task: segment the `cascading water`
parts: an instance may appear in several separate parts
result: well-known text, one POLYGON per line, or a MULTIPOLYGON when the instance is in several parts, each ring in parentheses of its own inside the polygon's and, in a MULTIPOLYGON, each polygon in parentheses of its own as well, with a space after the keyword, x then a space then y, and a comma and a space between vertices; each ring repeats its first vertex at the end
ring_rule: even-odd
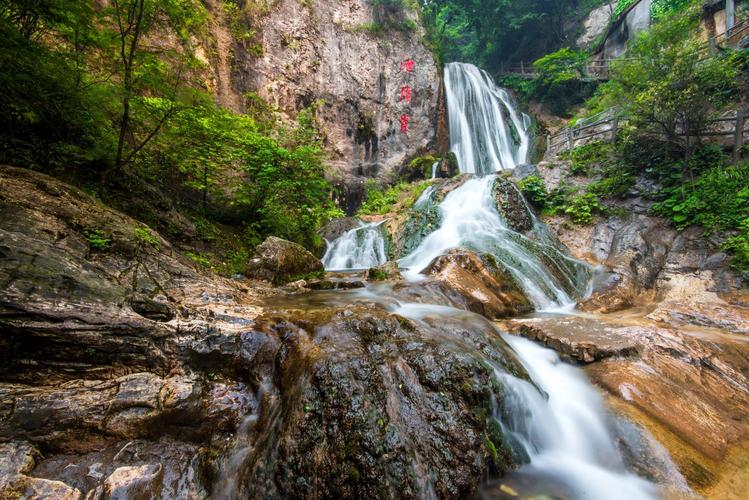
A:
MULTIPOLYGON (((499 497, 599 499, 647 499, 657 496, 655 485, 627 471, 601 398, 579 369, 563 363, 555 353, 526 340, 505 335, 482 316, 447 306, 451 298, 418 283, 394 284, 385 282, 356 289, 284 296, 282 304, 269 303, 269 307, 310 308, 348 307, 353 303, 376 305, 421 324, 423 337, 447 350, 458 350, 468 359, 479 359, 485 367, 493 367, 497 384, 487 389, 494 400, 492 417, 522 465, 502 478, 502 486, 489 480, 481 492, 484 498, 499 497), (486 357, 484 348, 466 341, 463 331, 485 333, 484 346, 496 341, 510 346, 527 371, 529 379, 486 357), (424 288, 422 295, 408 287, 424 288)), ((527 207, 523 207, 531 220, 530 228, 521 233, 514 230, 497 207, 493 192, 498 179, 493 173, 525 161, 529 142, 527 117, 519 116, 505 92, 495 86, 487 75, 469 64, 447 64, 448 104, 454 148, 462 172, 479 174, 448 194, 439 206, 441 226, 426 237, 412 253, 399 261, 413 275, 419 273, 436 257, 455 247, 465 247, 480 253, 491 253, 514 277, 538 308, 552 308, 574 303, 574 289, 581 290, 589 274, 586 267, 570 257, 527 207)), ((277 457, 274 438, 282 424, 280 398, 263 398, 263 416, 248 415, 240 430, 235 448, 227 455, 222 475, 214 493, 214 498, 234 498, 251 479, 253 470, 271 470, 277 457)), ((381 223, 362 224, 329 244, 323 261, 327 270, 361 269, 383 264, 387 259, 381 223)), ((415 455, 413 468, 420 498, 437 497, 431 485, 440 470, 432 470, 415 455)), ((308 341, 325 343, 320 352, 335 352, 336 342, 348 353, 350 335, 335 335, 332 330, 308 341)), ((417 208, 431 201, 438 188, 430 185, 415 203, 417 208)), ((409 374, 409 362, 398 358, 398 373, 409 374)), ((301 369, 297 387, 310 383, 301 369)), ((379 362, 389 363, 375 348, 379 362)), ((373 370, 366 376, 389 372, 373 370)), ((264 484, 251 486, 262 492, 264 484)), ((408 443, 401 443, 408 454, 408 443)))
POLYGON ((523 338, 506 336, 505 340, 511 345, 527 369, 535 385, 503 372, 496 373, 508 391, 503 407, 494 415, 502 424, 504 432, 531 462, 502 480, 506 483, 517 484, 529 498, 550 491, 561 492, 567 498, 621 500, 654 498, 656 494, 654 485, 628 472, 615 444, 615 439, 607 424, 606 415, 601 397, 585 378, 579 369, 560 362, 558 355, 523 338))
POLYGON ((326 252, 322 260, 326 270, 334 271, 366 269, 384 264, 387 260, 387 254, 385 248, 385 240, 381 226, 383 222, 376 222, 367 224, 361 223, 359 227, 352 229, 328 245, 326 252))
MULTIPOLYGON (((490 253, 510 272, 538 309, 556 309, 575 304, 570 292, 585 288, 586 272, 579 272, 584 267, 580 262, 571 266, 558 266, 572 260, 561 251, 545 241, 535 241, 511 229, 497 211, 493 193, 495 175, 485 175, 466 181, 463 185, 449 193, 439 207, 442 223, 438 229, 427 236, 413 252, 400 260, 399 265, 409 270, 408 276, 413 277, 429 265, 432 260, 453 248, 462 247, 481 253, 490 253), (558 268, 552 270, 550 264, 558 268)), ((528 119, 517 111, 506 91, 497 87, 486 73, 469 64, 451 63, 445 67, 445 83, 447 91, 452 150, 456 155, 462 173, 486 174, 512 168, 526 160, 530 140, 528 119)), ((543 225, 534 220, 536 234, 544 235, 543 225)))
POLYGON ((461 173, 489 174, 499 170, 510 169, 526 161, 530 143, 530 138, 528 132, 529 118, 517 111, 508 92, 496 86, 488 74, 474 65, 463 63, 448 63, 445 68, 445 86, 447 98, 451 149, 457 157, 461 173))
MULTIPOLYGON (((528 372, 532 383, 495 366, 495 375, 504 389, 502 404, 495 407, 493 416, 502 428, 503 433, 525 465, 502 478, 502 483, 522 493, 522 498, 566 498, 584 500, 643 500, 658 497, 655 485, 633 474, 628 471, 616 446, 602 399, 578 368, 562 363, 555 352, 522 338, 502 334, 482 317, 447 307, 422 304, 398 304, 394 312, 427 325, 431 323, 445 323, 451 318, 459 317, 473 328, 494 328, 513 349, 528 372)), ((482 498, 507 497, 501 492, 494 491, 491 481, 484 489, 482 498)))

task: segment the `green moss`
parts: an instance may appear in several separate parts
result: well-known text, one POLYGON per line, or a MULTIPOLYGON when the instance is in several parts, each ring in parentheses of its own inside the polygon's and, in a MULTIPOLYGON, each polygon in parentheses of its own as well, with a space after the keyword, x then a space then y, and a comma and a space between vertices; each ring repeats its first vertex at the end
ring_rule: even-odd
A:
POLYGON ((384 281, 388 279, 388 273, 384 270, 380 268, 370 268, 367 272, 367 279, 371 281, 384 281))

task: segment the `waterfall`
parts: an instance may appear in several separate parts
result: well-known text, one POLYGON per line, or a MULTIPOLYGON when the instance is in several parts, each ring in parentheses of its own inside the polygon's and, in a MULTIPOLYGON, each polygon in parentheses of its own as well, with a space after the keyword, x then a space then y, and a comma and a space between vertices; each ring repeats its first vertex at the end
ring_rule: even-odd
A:
POLYGON ((556 353, 522 338, 505 336, 505 340, 512 346, 525 366, 534 383, 530 383, 498 370, 496 374, 508 390, 503 409, 495 409, 495 419, 500 420, 504 433, 530 462, 502 480, 511 484, 516 481, 529 487, 523 492, 531 498, 536 494, 543 496, 550 489, 563 493, 560 498, 627 500, 653 498, 657 496, 653 484, 627 471, 608 425, 604 405, 601 397, 578 368, 562 363, 556 353))
POLYGON ((326 252, 322 259, 325 269, 331 271, 367 269, 373 267, 379 266, 387 262, 387 253, 385 247, 385 240, 381 226, 384 221, 366 224, 362 223, 357 227, 347 232, 328 245, 326 252))
MULTIPOLYGON (((398 265, 409 270, 407 276, 415 277, 436 258, 453 248, 462 247, 480 253, 490 253, 510 272, 537 309, 547 310, 571 307, 575 302, 569 291, 584 289, 589 273, 566 269, 573 259, 542 238, 532 239, 509 228, 497 210, 493 192, 496 177, 491 174, 469 180, 448 194, 439 207, 442 223, 438 229, 427 236, 413 252, 400 260, 398 265)), ((506 91, 497 87, 486 73, 469 64, 451 63, 446 66, 445 71, 452 149, 458 158, 461 172, 484 174, 515 167, 518 163, 526 161, 527 149, 530 141, 527 131, 529 123, 515 108, 506 91), (520 137, 514 140, 508 122, 520 137)), ((534 232, 543 236, 543 225, 534 219, 534 232)), ((585 264, 574 262, 572 268, 583 269, 585 264)))
POLYGON ((530 119, 517 111, 508 92, 496 86, 488 74, 474 65, 463 63, 448 63, 445 68, 445 85, 447 100, 451 149, 457 157, 461 172, 465 173, 486 174, 512 168, 526 161, 530 143, 528 131, 530 119))

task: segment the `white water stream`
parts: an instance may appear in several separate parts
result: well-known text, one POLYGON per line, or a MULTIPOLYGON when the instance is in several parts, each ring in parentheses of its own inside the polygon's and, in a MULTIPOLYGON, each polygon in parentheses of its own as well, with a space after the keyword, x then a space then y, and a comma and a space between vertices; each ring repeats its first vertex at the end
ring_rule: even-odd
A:
POLYGON ((497 87, 487 73, 473 65, 462 63, 448 63, 445 68, 445 86, 447 97, 451 151, 455 153, 462 173, 486 174, 506 169, 510 169, 526 161, 530 144, 530 138, 528 133, 529 117, 518 112, 508 92, 504 89, 497 87))
MULTIPOLYGON (((572 259, 544 236, 546 229, 534 218, 534 241, 510 229, 497 210, 493 192, 496 172, 512 168, 526 161, 530 142, 528 118, 517 111, 506 91, 497 87, 486 73, 469 64, 451 63, 445 67, 445 76, 452 151, 456 154, 461 172, 479 175, 449 193, 439 206, 442 225, 424 239, 414 251, 398 262, 413 279, 436 258, 453 248, 462 247, 481 253, 490 253, 513 275, 537 309, 559 309, 574 306, 574 301, 558 278, 568 268, 559 264, 553 273, 550 268, 554 263, 572 259)), ((523 492, 532 495, 560 494, 564 497, 584 499, 647 499, 656 495, 655 486, 627 471, 607 422, 606 412, 601 397, 586 379, 581 370, 561 362, 555 353, 523 339, 505 336, 528 371, 535 385, 497 369, 496 375, 508 392, 495 415, 506 434, 529 463, 508 476, 524 485, 523 492)), ((349 233, 330 247, 326 267, 364 265, 360 255, 373 253, 361 245, 371 246, 372 242, 349 233), (349 260, 345 262, 342 256, 333 256, 332 251, 341 252, 347 248, 349 260)), ((397 313, 419 320, 426 316, 454 315, 457 311, 444 306, 421 304, 402 304, 397 307, 397 313)), ((434 191, 431 187, 417 202, 423 204, 434 191)), ((561 276, 573 284, 576 278, 568 271, 561 276)))
MULTIPOLYGON (((439 207, 442 222, 440 228, 427 236, 413 252, 400 260, 398 265, 409 270, 407 276, 414 278, 437 257, 454 248, 461 247, 481 253, 491 253, 512 274, 537 309, 556 310, 572 306, 575 302, 548 266, 548 253, 557 261, 567 258, 546 243, 534 244, 525 236, 510 229, 497 211, 493 190, 495 178, 491 173, 513 168, 527 160, 528 147, 530 143, 529 118, 517 111, 508 93, 494 84, 489 75, 470 64, 450 63, 444 69, 452 152, 456 155, 462 173, 476 173, 483 176, 469 180, 448 194, 439 207)), ((576 278, 570 276, 570 281, 574 283, 576 278)))
POLYGON ((333 271, 339 270, 366 269, 384 264, 387 260, 387 255, 385 247, 385 239, 380 227, 383 222, 365 224, 360 222, 360 226, 347 232, 333 242, 328 242, 328 246, 322 261, 326 270, 333 271))

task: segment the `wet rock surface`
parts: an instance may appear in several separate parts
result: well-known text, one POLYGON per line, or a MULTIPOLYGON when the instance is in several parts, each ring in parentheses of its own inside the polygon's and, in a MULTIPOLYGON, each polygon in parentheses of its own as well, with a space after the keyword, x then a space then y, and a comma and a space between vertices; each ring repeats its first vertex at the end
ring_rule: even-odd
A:
POLYGON ((446 286, 455 293, 464 298, 467 309, 491 319, 504 318, 529 312, 533 310, 532 305, 514 279, 508 273, 497 267, 491 256, 481 256, 464 249, 453 249, 446 254, 435 259, 427 268, 424 273, 446 286))
POLYGON ((693 327, 682 331, 661 326, 639 316, 635 319, 630 315, 620 320, 606 316, 588 317, 542 318, 509 321, 507 325, 514 333, 540 341, 576 362, 585 363, 588 375, 617 400, 617 409, 649 428, 657 430, 681 471, 693 487, 705 492, 720 480, 721 476, 734 467, 722 463, 729 452, 749 438, 749 428, 744 417, 749 409, 749 345, 741 339, 718 330, 701 330, 693 327))
POLYGON ((249 263, 249 275, 254 278, 261 279, 277 284, 292 282, 312 273, 321 273, 324 269, 321 261, 302 246, 292 242, 271 236, 258 246, 256 250, 256 255, 249 263))
POLYGON ((517 320, 508 323, 508 327, 512 332, 532 340, 538 341, 560 353, 562 357, 575 362, 589 363, 616 356, 621 357, 638 356, 638 344, 635 336, 622 331, 620 327, 603 323, 599 320, 581 317, 562 317, 551 319, 539 319, 517 320))
POLYGON ((261 424, 255 432, 264 435, 283 425, 285 429, 276 447, 258 456, 249 456, 236 494, 252 496, 262 491, 275 491, 278 495, 337 497, 418 497, 432 492, 442 497, 462 497, 478 488, 477 479, 489 469, 492 459, 486 441, 492 438, 504 461, 491 466, 504 470, 516 459, 498 435, 489 435, 486 416, 492 395, 502 397, 493 390, 491 365, 523 375, 524 371, 500 339, 486 324, 469 329, 445 323, 443 319, 416 321, 387 313, 378 306, 364 304, 337 311, 308 310, 295 321, 322 322, 312 339, 302 336, 288 347, 287 367, 310 365, 310 371, 288 373, 278 404, 284 420, 261 424), (286 407, 289 397, 299 398, 293 409, 286 407), (276 464, 269 471, 265 464, 276 464))
POLYGON ((510 229, 520 233, 524 233, 531 230, 534 225, 534 221, 527 205, 521 193, 513 183, 506 179, 499 177, 494 181, 493 194, 497 208, 499 213, 510 229))
MULTIPOLYGON (((502 401, 502 389, 494 381, 493 368, 527 376, 495 329, 483 320, 469 328, 440 318, 407 319, 378 304, 334 303, 301 290, 272 289, 260 282, 233 281, 199 271, 154 231, 101 205, 83 193, 40 174, 4 167, 0 169, 0 251, 0 354, 3 362, 0 371, 0 496, 24 495, 59 498, 197 498, 235 492, 271 496, 423 496, 430 491, 444 497, 462 497, 473 493, 489 470, 506 471, 518 460, 488 419, 490 405, 502 401), (84 230, 99 229, 110 242, 106 249, 92 250, 84 230), (283 307, 269 305, 274 297, 283 307)), ((361 278, 332 275, 326 280, 360 286, 361 278)))

